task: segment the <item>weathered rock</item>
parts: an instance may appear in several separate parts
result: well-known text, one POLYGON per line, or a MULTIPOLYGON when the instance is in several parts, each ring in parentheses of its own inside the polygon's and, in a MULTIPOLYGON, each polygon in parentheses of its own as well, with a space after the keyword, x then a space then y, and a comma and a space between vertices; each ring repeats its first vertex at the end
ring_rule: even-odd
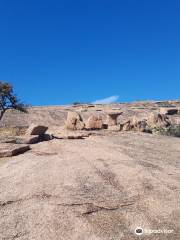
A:
POLYGON ((27 130, 26 133, 26 135, 41 135, 45 133, 47 131, 48 127, 46 126, 41 125, 31 124, 27 130))
POLYGON ((75 130, 83 130, 85 127, 85 125, 83 121, 77 121, 75 126, 75 130))
POLYGON ((30 149, 29 145, 23 144, 22 145, 7 143, 1 143, 0 148, 0 155, 1 159, 3 157, 9 157, 24 153, 25 152, 29 150, 30 150, 30 149))
POLYGON ((164 114, 154 113, 152 112, 149 116, 147 120, 147 123, 149 127, 154 128, 160 128, 167 127, 171 125, 171 123, 168 117, 164 114))
POLYGON ((147 120, 143 120, 139 122, 137 127, 133 129, 140 131, 141 132, 152 133, 152 130, 148 127, 147 122, 147 120))
POLYGON ((65 123, 66 128, 72 130, 81 130, 85 128, 85 125, 82 118, 80 114, 74 111, 69 111, 67 117, 67 119, 65 123))
POLYGON ((178 112, 178 108, 160 108, 160 114, 171 115, 177 114, 178 112))
POLYGON ((108 126, 112 126, 117 125, 117 120, 118 116, 122 114, 122 112, 118 111, 108 111, 106 112, 108 119, 107 121, 108 125, 108 126))
POLYGON ((102 116, 97 116, 93 115, 89 117, 86 124, 86 128, 89 129, 93 129, 91 130, 96 129, 102 129, 103 125, 103 123, 102 116))
POLYGON ((149 132, 148 126, 147 124, 147 120, 145 119, 138 119, 135 115, 135 118, 134 116, 131 122, 131 127, 136 130, 138 131, 145 132, 149 132))
POLYGON ((130 120, 128 121, 122 125, 122 130, 125 131, 129 131, 133 128, 132 127, 130 120))
POLYGON ((117 125, 113 126, 108 126, 108 130, 111 131, 120 131, 121 130, 121 126, 120 125, 117 125))

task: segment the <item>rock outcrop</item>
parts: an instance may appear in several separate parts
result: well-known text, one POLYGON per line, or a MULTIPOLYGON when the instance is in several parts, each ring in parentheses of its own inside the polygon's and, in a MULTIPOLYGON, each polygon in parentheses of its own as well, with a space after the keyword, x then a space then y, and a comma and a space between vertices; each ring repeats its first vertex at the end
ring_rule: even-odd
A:
POLYGON ((108 127, 109 126, 113 126, 117 125, 117 120, 118 116, 122 114, 122 112, 118 111, 108 111, 106 112, 108 120, 107 118, 108 127))
POLYGON ((130 120, 127 121, 121 125, 122 127, 123 132, 124 131, 128 131, 132 130, 133 127, 132 126, 130 120))
POLYGON ((82 118, 80 114, 74 111, 69 111, 67 117, 67 119, 65 123, 65 127, 68 129, 73 130, 81 130, 85 128, 85 125, 82 118))

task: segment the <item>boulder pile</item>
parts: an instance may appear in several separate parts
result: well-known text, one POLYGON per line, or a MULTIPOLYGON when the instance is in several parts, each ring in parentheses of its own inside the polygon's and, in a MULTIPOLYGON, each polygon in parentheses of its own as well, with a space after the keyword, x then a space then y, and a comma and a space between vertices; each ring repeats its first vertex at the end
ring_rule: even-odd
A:
POLYGON ((116 126, 117 124, 117 120, 118 116, 122 114, 122 112, 118 111, 108 111, 106 112, 107 116, 108 120, 107 118, 108 126, 116 126))
POLYGON ((152 133, 153 130, 156 129, 167 128, 171 126, 171 122, 167 115, 163 114, 157 113, 152 112, 146 119, 144 118, 133 117, 132 119, 128 119, 121 123, 113 126, 108 126, 108 129, 112 131, 131 131, 131 130, 143 132, 152 133))
POLYGON ((78 112, 70 111, 68 112, 67 119, 65 123, 66 129, 73 130, 96 130, 107 129, 110 131, 131 131, 131 130, 135 131, 151 133, 159 129, 171 127, 172 123, 167 114, 163 114, 154 112, 151 112, 148 117, 144 118, 135 116, 132 118, 127 119, 123 122, 118 123, 117 118, 123 113, 119 110, 117 111, 111 110, 113 111, 107 111, 103 112, 107 115, 107 124, 104 123, 101 115, 95 115, 97 114, 91 115, 87 120, 85 124, 80 114, 78 112))

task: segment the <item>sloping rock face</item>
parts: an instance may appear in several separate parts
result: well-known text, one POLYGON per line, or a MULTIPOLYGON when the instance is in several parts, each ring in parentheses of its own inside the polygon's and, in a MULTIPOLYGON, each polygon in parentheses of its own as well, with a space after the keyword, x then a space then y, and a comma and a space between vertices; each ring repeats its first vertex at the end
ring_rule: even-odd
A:
POLYGON ((0 158, 5 157, 9 157, 17 155, 25 152, 29 150, 30 150, 30 149, 29 145, 22 144, 22 145, 7 143, 1 143, 0 146, 0 158))
POLYGON ((32 145, 32 150, 14 158, 0 161, 0 239, 5 240, 141 240, 179 240, 180 184, 179 176, 180 172, 179 164, 180 154, 180 139, 141 133, 125 132, 120 134, 108 132, 108 136, 92 136, 83 140, 54 140, 32 145), (135 234, 135 229, 140 226, 145 230, 160 229, 168 229, 170 233, 148 234, 144 233, 141 237, 135 234))
POLYGON ((40 135, 45 134, 46 130, 47 132, 48 127, 43 125, 41 125, 31 124, 27 130, 26 133, 26 135, 40 135))
POLYGON ((102 129, 103 125, 103 123, 102 116, 97 116, 93 115, 89 117, 86 124, 86 128, 89 129, 93 129, 91 130, 96 129, 102 129))
POLYGON ((65 123, 65 127, 68 129, 73 130, 81 130, 85 128, 85 125, 80 114, 74 111, 69 111, 67 117, 67 119, 65 123))

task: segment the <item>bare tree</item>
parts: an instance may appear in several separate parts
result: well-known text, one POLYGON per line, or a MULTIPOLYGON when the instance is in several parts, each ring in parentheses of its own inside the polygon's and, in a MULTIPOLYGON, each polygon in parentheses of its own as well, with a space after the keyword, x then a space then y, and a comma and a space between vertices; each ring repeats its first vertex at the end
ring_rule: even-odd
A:
POLYGON ((1 120, 5 112, 9 109, 14 109, 22 112, 27 113, 27 110, 25 105, 18 100, 16 95, 14 94, 13 90, 13 86, 10 84, 6 82, 0 81, 0 120, 1 120))

